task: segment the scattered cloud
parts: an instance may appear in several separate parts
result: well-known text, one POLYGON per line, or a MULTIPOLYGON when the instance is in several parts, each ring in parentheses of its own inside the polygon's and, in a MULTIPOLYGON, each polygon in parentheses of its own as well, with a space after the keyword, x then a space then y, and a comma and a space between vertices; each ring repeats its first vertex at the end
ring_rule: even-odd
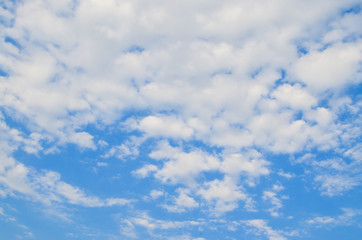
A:
MULTIPOLYGON (((340 206, 339 197, 355 198, 362 181, 361 109, 362 31, 360 25, 362 14, 360 0, 329 1, 276 0, 266 1, 144 1, 52 0, 18 1, 3 0, 0 4, 0 196, 5 202, 14 198, 46 207, 49 214, 69 219, 62 207, 70 206, 80 215, 86 211, 98 219, 91 209, 115 206, 132 206, 138 214, 123 213, 121 231, 125 237, 142 239, 142 229, 155 239, 167 238, 160 231, 180 230, 168 239, 207 239, 206 235, 195 237, 194 232, 180 231, 191 226, 201 229, 205 224, 203 219, 184 220, 186 216, 218 217, 241 217, 228 222, 235 229, 241 224, 255 233, 270 239, 286 239, 294 236, 292 232, 272 229, 277 216, 291 215, 282 211, 285 197, 298 193, 315 201, 320 200, 305 192, 311 185, 324 200, 340 206), (95 176, 88 173, 83 164, 89 161, 94 164, 93 170, 103 167, 95 176), (154 213, 170 216, 168 221, 150 217, 154 213), (70 181, 72 177, 84 180, 85 185, 70 181), (305 188, 294 189, 294 185, 301 182, 305 188), (110 163, 113 158, 123 160, 110 163)), ((360 215, 358 210, 344 209, 342 215, 311 218, 306 222, 311 225, 336 225, 360 215)), ((0 207, 0 216, 4 215, 5 208, 0 207)), ((28 238, 34 237, 29 229, 28 238)), ((102 210, 97 214, 109 214, 102 210)), ((91 217, 83 221, 91 223, 91 217)))
POLYGON ((260 219, 255 219, 253 220, 249 220, 244 222, 245 225, 249 227, 250 227, 255 231, 254 234, 267 236, 266 237, 270 240, 286 240, 287 238, 284 232, 282 231, 275 230, 269 226, 268 225, 267 221, 260 219))
POLYGON ((266 201, 271 203, 272 207, 268 209, 268 210, 273 217, 277 217, 280 215, 279 211, 283 206, 282 202, 280 198, 284 197, 285 199, 285 196, 282 196, 278 198, 278 192, 279 192, 285 188, 281 185, 274 185, 272 189, 273 190, 268 190, 263 192, 262 200, 266 201))
MULTIPOLYGON (((151 217, 145 212, 142 212, 131 218, 121 220, 121 224, 120 228, 123 235, 133 238, 137 238, 137 229, 141 228, 146 229, 151 236, 158 237, 162 239, 169 239, 166 235, 157 235, 157 231, 169 231, 167 230, 175 231, 179 229, 197 227, 205 225, 205 221, 172 221, 155 219, 151 217)), ((175 235, 173 232, 170 236, 175 235)))
POLYGON ((362 210, 358 209, 342 208, 343 213, 339 215, 335 216, 320 216, 307 220, 306 223, 320 228, 323 227, 333 227, 345 225, 350 225, 354 223, 358 217, 362 215, 362 210))

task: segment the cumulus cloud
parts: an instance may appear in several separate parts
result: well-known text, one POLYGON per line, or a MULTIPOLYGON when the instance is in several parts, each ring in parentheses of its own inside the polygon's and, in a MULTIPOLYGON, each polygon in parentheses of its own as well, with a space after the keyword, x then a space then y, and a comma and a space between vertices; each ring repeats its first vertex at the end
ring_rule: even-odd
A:
POLYGON ((113 156, 117 157, 119 159, 124 160, 128 158, 134 159, 135 158, 139 155, 139 149, 138 149, 145 139, 144 137, 130 137, 130 138, 126 140, 123 144, 117 146, 113 146, 101 157, 105 158, 109 158, 113 156))
POLYGON ((271 172, 268 167, 270 163, 263 159, 261 154, 254 150, 247 152, 243 152, 237 153, 226 151, 221 155, 212 155, 208 153, 197 149, 189 151, 185 151, 178 147, 173 147, 168 142, 160 141, 156 150, 151 152, 149 156, 162 164, 147 164, 133 172, 135 176, 144 177, 153 176, 161 182, 165 184, 187 187, 176 190, 179 196, 174 198, 173 203, 164 205, 166 209, 172 212, 183 212, 187 209, 191 209, 199 206, 195 199, 198 198, 206 203, 212 214, 219 215, 233 210, 239 206, 238 201, 245 201, 245 208, 251 211, 255 211, 253 201, 244 190, 244 185, 255 186, 255 181, 261 177, 267 175, 271 172), (220 177, 213 180, 208 180, 202 176, 209 173, 219 173, 220 177))
POLYGON ((346 83, 353 84, 358 78, 357 74, 360 68, 362 45, 361 43, 347 43, 343 44, 339 43, 332 46, 323 51, 314 51, 303 57, 296 62, 295 71, 296 78, 299 79, 314 91, 324 91, 330 88, 336 88, 345 85, 346 83))
POLYGON ((155 116, 148 116, 140 121, 139 124, 138 129, 143 132, 151 136, 161 136, 165 137, 184 138, 186 139, 191 137, 193 134, 193 130, 189 127, 187 127, 185 123, 181 120, 174 117, 168 116, 159 117, 155 116))
POLYGON ((217 179, 206 183, 204 185, 197 193, 199 195, 209 203, 211 207, 211 212, 216 215, 219 215, 233 210, 238 207, 238 202, 242 200, 246 202, 246 209, 254 210, 250 200, 244 192, 242 187, 238 185, 229 178, 226 178, 222 180, 217 179))
MULTIPOLYGON (((327 8, 323 7, 310 14, 310 18, 300 27, 303 16, 297 14, 284 16, 279 14, 284 8, 277 4, 267 15, 260 15, 255 6, 248 2, 221 5, 214 3, 207 8, 208 13, 194 9, 188 23, 192 27, 186 35, 176 34, 180 31, 185 34, 183 27, 178 31, 167 24, 176 21, 180 9, 187 9, 183 5, 177 10, 168 4, 141 7, 139 2, 125 4, 89 2, 55 4, 51 1, 41 1, 19 5, 17 20, 12 28, 7 28, 4 33, 13 36, 26 50, 36 42, 55 44, 59 48, 50 45, 46 50, 38 47, 11 57, 3 62, 12 73, 4 83, 5 105, 16 109, 34 124, 66 141, 75 142, 74 131, 77 126, 100 121, 108 124, 117 119, 117 112, 130 106, 149 107, 156 110, 169 109, 179 109, 184 116, 147 116, 140 121, 137 128, 152 136, 189 138, 194 135, 212 144, 224 146, 250 146, 255 138, 259 138, 258 133, 250 133, 249 129, 230 127, 234 123, 248 125, 248 120, 254 113, 253 108, 263 96, 267 96, 270 86, 278 79, 277 68, 287 68, 287 62, 295 60, 295 76, 313 89, 334 87, 349 83, 350 76, 344 75, 358 72, 360 52, 358 44, 340 42, 322 51, 315 50, 299 59, 290 41, 299 37, 317 21, 321 21, 341 6, 337 2, 327 8), (272 26, 286 17, 292 17, 292 21, 283 22, 285 33, 276 35, 276 29, 262 26, 272 26), (224 41, 202 41, 194 39, 196 32, 207 38, 225 34, 224 41), (238 24, 245 19, 257 19, 257 27, 266 31, 254 32, 248 24, 238 24), (233 36, 241 36, 249 32, 243 46, 236 46, 233 36), (196 129, 188 124, 196 113, 196 118, 204 127, 196 129), (158 46, 160 36, 168 34, 167 44, 162 49, 158 46), (139 43, 131 43, 131 33, 141 36, 139 43), (29 34, 28 42, 21 38, 26 30, 29 34), (228 31, 219 27, 223 22, 228 23, 228 31), (211 123, 210 118, 218 115, 222 118, 211 123), (187 37, 182 44, 177 42, 180 36, 187 37), (122 27, 114 24, 116 22, 129 22, 122 27), (68 112, 74 112, 76 117, 67 118, 68 112), (135 45, 141 45, 138 51, 130 50, 135 45), (40 14, 43 19, 40 25, 36 20, 40 14), (257 58, 263 50, 264 61, 257 58), (65 127, 70 134, 61 136, 65 127), (70 36, 66 39, 59 37, 60 33, 70 36), (26 87, 27 91, 20 91, 19 86, 26 87), (48 26, 56 26, 57 31, 52 30, 48 26), (264 39, 277 39, 265 43, 264 39), (140 17, 136 19, 136 12, 140 12, 140 17), (199 81, 190 81, 197 76, 199 81), (317 69, 312 71, 308 64, 317 69), (102 73, 107 68, 107 74, 102 73), (153 24, 159 25, 156 29, 153 24)), ((316 104, 317 95, 313 95, 299 85, 282 85, 272 95, 279 104, 305 110, 316 104)), ((288 148, 299 151, 300 147, 277 144, 276 150, 288 148)), ((82 146, 94 148, 88 138, 78 142, 82 146)), ((292 7, 288 10, 303 8, 310 9, 307 5, 296 3, 297 7, 292 7)), ((269 146, 275 143, 262 143, 269 146)))
MULTIPOLYGON (((5 0, 0 5, 0 181, 0 196, 14 196, 50 204, 54 203, 71 204, 89 207, 101 207, 126 204, 130 201, 122 198, 100 198, 62 180, 60 170, 39 169, 36 164, 23 162, 16 157, 19 150, 41 158, 68 150, 69 144, 75 144, 79 151, 89 151, 101 158, 137 159, 131 163, 124 161, 123 175, 131 173, 129 181, 148 181, 158 185, 145 190, 153 200, 166 201, 158 205, 175 214, 199 209, 218 216, 236 210, 243 201, 246 211, 256 211, 254 192, 260 193, 264 201, 270 203, 269 213, 276 216, 283 205, 278 189, 267 189, 260 181, 274 181, 276 177, 299 179, 300 175, 280 166, 279 156, 287 154, 305 169, 305 175, 322 194, 331 197, 343 194, 361 185, 361 104, 360 95, 362 50, 361 35, 361 10, 350 10, 360 4, 360 0, 328 1, 279 0, 275 1, 166 1, 148 2, 136 0, 130 1, 39 0, 18 2, 5 0), (159 191, 161 185, 171 188, 164 193, 159 191), (273 175, 275 167, 279 172, 273 175)), ((171 229, 167 224, 145 216, 125 220, 125 232, 134 237, 133 229, 138 225, 150 230, 158 228, 171 229)), ((286 239, 285 235, 270 228, 265 220, 251 220, 245 224, 272 239, 286 239)), ((106 166, 106 162, 98 162, 97 166, 106 166)))
POLYGON ((190 209, 198 207, 199 205, 195 200, 194 198, 190 197, 190 190, 186 189, 179 188, 178 190, 177 188, 178 196, 173 199, 173 203, 171 205, 169 204, 164 205, 163 207, 169 211, 172 212, 178 212, 176 213, 184 212, 187 210, 185 209, 190 209))
POLYGON ((198 150, 190 152, 183 152, 182 149, 171 147, 167 142, 162 142, 157 150, 151 153, 149 156, 157 160, 165 159, 166 160, 162 168, 158 169, 155 173, 155 177, 161 180, 162 182, 174 184, 181 183, 188 185, 196 184, 196 179, 201 172, 216 170, 220 164, 218 159, 212 156, 207 153, 198 150))
POLYGON ((152 199, 156 199, 164 195, 164 192, 159 190, 153 190, 150 192, 150 196, 152 199))
POLYGON ((262 155, 258 152, 254 150, 249 151, 251 152, 233 153, 227 153, 223 156, 223 160, 221 164, 221 171, 225 173, 238 179, 239 176, 258 177, 269 174, 270 172, 267 166, 271 164, 263 159, 262 155))

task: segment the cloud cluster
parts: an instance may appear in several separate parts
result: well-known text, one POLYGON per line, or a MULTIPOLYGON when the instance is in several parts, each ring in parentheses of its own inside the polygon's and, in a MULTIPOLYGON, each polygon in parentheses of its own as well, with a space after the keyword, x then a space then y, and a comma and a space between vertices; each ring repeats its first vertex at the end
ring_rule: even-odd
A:
POLYGON ((337 226, 346 225, 351 225, 355 220, 355 218, 357 218, 362 215, 362 211, 359 209, 354 209, 342 208, 343 213, 339 215, 335 216, 320 216, 310 219, 306 221, 308 224, 318 226, 316 227, 321 227, 325 225, 333 226, 333 227, 337 226))
POLYGON ((211 154, 197 149, 186 152, 181 148, 172 146, 167 142, 161 141, 157 147, 149 156, 157 161, 162 161, 164 164, 148 164, 133 172, 135 176, 143 178, 152 175, 163 183, 171 185, 183 185, 186 189, 178 188, 179 195, 175 200, 176 205, 172 206, 167 205, 166 209, 175 212, 181 212, 188 208, 192 208, 198 206, 192 195, 198 197, 208 205, 215 214, 219 214, 233 210, 238 207, 238 202, 242 200, 246 203, 245 207, 250 210, 254 210, 253 202, 244 191, 244 184, 251 186, 255 186, 255 182, 258 178, 269 174, 268 166, 270 163, 263 159, 260 153, 254 151, 240 153, 230 152, 225 152, 220 156, 211 154), (209 173, 220 174, 221 178, 217 178, 213 180, 210 180, 204 176, 209 173))
POLYGON ((34 142, 34 133, 28 137, 22 136, 20 132, 7 126, 1 117, 0 122, 1 133, 0 134, 0 143, 1 147, 0 156, 0 182, 1 186, 0 193, 0 197, 12 196, 16 196, 27 199, 31 201, 40 202, 48 206, 59 204, 72 204, 87 207, 98 207, 118 205, 122 206, 130 203, 130 200, 119 198, 113 198, 101 199, 97 197, 88 195, 80 188, 71 185, 61 180, 61 175, 56 172, 47 170, 39 171, 33 168, 26 166, 12 157, 12 153, 22 146, 28 153, 31 146, 37 146, 34 142))
MULTIPOLYGON (((242 201, 246 211, 258 211, 257 196, 272 206, 266 210, 274 217, 282 216, 281 185, 275 184, 274 176, 290 179, 298 175, 276 167, 279 155, 288 154, 295 164, 300 164, 321 194, 331 197, 342 194, 360 185, 362 180, 361 151, 360 137, 362 130, 360 86, 362 77, 362 30, 358 23, 362 21, 361 0, 343 0, 291 1, 285 0, 171 1, 111 0, 63 0, 5 1, 0 6, 0 197, 15 196, 50 204, 58 203, 92 207, 100 207, 129 204, 127 199, 91 197, 86 191, 62 181, 60 172, 28 166, 14 157, 17 151, 38 155, 56 154, 75 144, 79 151, 89 151, 101 159, 96 166, 107 168, 109 158, 141 160, 125 169, 140 181, 153 181, 172 190, 165 194, 156 186, 150 186, 148 201, 165 201, 158 205, 170 213, 184 213, 199 209, 218 216, 237 209, 242 201), (272 189, 258 183, 270 180, 272 189)), ((285 239, 284 235, 271 229, 264 220, 251 220, 245 224, 272 239, 285 239)), ((145 216, 128 220, 128 230, 137 225, 150 229, 167 228, 164 223, 145 216)))
MULTIPOLYGON (((361 41, 344 42, 342 36, 347 37, 351 34, 345 28, 339 29, 341 37, 332 42, 319 39, 332 33, 323 29, 311 39, 302 39, 307 31, 319 31, 327 18, 334 17, 345 24, 353 29, 354 23, 345 19, 356 17, 353 13, 340 17, 337 11, 343 5, 338 1, 325 5, 324 1, 317 2, 322 8, 299 2, 289 7, 288 15, 278 14, 290 4, 284 1, 274 5, 265 16, 258 7, 267 3, 256 5, 249 1, 220 4, 198 2, 191 7, 188 3, 173 6, 164 2, 146 6, 137 1, 118 3, 112 0, 104 4, 97 1, 66 2, 62 4, 56 4, 51 1, 34 1, 15 5, 16 12, 7 12, 14 24, 2 30, 3 41, 1 66, 10 75, 2 80, 2 105, 14 110, 24 118, 32 128, 49 134, 50 141, 73 142, 83 147, 95 148, 92 138, 78 129, 87 124, 110 124, 122 116, 121 111, 132 108, 173 111, 177 111, 177 116, 147 116, 134 127, 150 135, 186 139, 193 137, 217 146, 227 146, 240 147, 258 145, 277 151, 299 151, 311 139, 321 144, 314 135, 327 134, 318 126, 312 127, 306 121, 315 119, 295 119, 296 112, 301 111, 307 115, 312 115, 313 107, 317 107, 321 92, 357 82, 361 58, 361 41), (294 42, 301 42, 309 52, 298 58, 298 45, 294 42), (178 17, 187 9, 190 18, 180 26, 178 17), (309 12, 308 21, 298 13, 303 9, 316 9, 309 12), (277 80, 282 78, 281 70, 288 75, 280 86, 276 85, 277 80), (323 50, 323 43, 332 45, 323 50), (290 21, 282 21, 286 16, 290 21), (36 20, 42 15, 42 21, 36 20), (255 22, 251 26, 246 22, 255 22), (301 82, 303 86, 294 83, 301 82)), ((354 1, 344 2, 343 6, 353 6, 354 1)))

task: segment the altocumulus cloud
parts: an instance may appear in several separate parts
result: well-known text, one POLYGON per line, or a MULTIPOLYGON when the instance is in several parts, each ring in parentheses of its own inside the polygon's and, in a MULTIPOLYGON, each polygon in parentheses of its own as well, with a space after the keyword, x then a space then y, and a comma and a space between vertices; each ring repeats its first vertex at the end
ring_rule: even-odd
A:
POLYGON ((246 238, 269 239, 338 239, 337 231, 349 239, 358 239, 362 230, 359 221, 362 205, 354 199, 361 197, 362 165, 361 136, 362 22, 362 2, 358 0, 294 0, 165 1, 69 0, 3 0, 0 4, 0 148, 0 224, 5 230, 5 238, 68 239, 242 239, 246 238))

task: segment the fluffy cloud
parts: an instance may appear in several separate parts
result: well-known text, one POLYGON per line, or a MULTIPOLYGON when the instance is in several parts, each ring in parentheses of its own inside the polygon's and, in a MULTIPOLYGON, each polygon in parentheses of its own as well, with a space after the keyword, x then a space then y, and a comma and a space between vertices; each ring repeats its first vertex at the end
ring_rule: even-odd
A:
POLYGON ((165 205, 165 208, 173 212, 181 212, 199 206, 193 197, 200 197, 210 209, 213 214, 219 215, 237 208, 239 201, 244 201, 246 210, 254 211, 253 201, 244 190, 243 185, 255 186, 255 180, 270 173, 268 166, 270 163, 262 159, 262 155, 254 150, 248 152, 236 153, 226 151, 220 156, 214 156, 202 151, 196 149, 189 152, 184 152, 181 148, 173 147, 167 142, 162 142, 158 143, 158 148, 150 154, 151 158, 164 163, 160 166, 147 164, 132 173, 137 176, 144 178, 151 174, 157 179, 166 184, 177 185, 184 185, 186 189, 182 188, 177 191, 179 196, 175 198, 172 205, 165 205), (222 177, 209 181, 201 176, 210 173, 218 173, 222 177))
POLYGON ((155 177, 166 183, 176 184, 180 183, 191 186, 196 184, 195 178, 199 177, 199 174, 205 171, 210 171, 218 169, 220 163, 218 159, 208 153, 196 150, 191 152, 183 152, 182 149, 172 147, 166 142, 160 142, 158 149, 151 153, 150 157, 157 160, 166 160, 162 168, 158 169, 155 173, 155 177))
POLYGON ((229 178, 225 177, 222 181, 217 179, 206 183, 204 185, 196 194, 203 196, 202 197, 211 207, 211 213, 217 215, 223 214, 223 213, 231 211, 238 207, 238 202, 242 200, 246 202, 246 209, 250 210, 254 210, 252 204, 252 202, 247 196, 244 192, 242 187, 238 185, 229 178))
POLYGON ((173 204, 171 205, 164 205, 164 206, 168 211, 173 212, 178 212, 178 213, 187 211, 186 210, 186 209, 190 209, 198 207, 200 205, 191 197, 190 196, 190 191, 191 190, 179 188, 181 189, 177 189, 177 191, 179 194, 178 196, 173 199, 173 204))
POLYGON ((193 129, 187 126, 183 121, 178 119, 174 117, 167 116, 161 117, 152 116, 148 116, 140 121, 138 128, 140 131, 144 132, 148 135, 153 136, 172 137, 177 138, 182 138, 186 139, 191 137, 193 134, 193 129))
POLYGON ((342 44, 340 43, 332 46, 323 51, 314 51, 298 60, 295 66, 295 74, 297 79, 299 79, 314 91, 324 91, 330 88, 336 88, 348 84, 355 83, 360 76, 356 75, 361 67, 360 64, 361 59, 362 43, 346 43, 342 44))
MULTIPOLYGON (((18 14, 13 26, 5 29, 3 35, 12 37, 24 49, 23 54, 7 55, 8 49, 3 48, 4 57, 2 63, 11 75, 2 81, 4 106, 15 109, 44 133, 49 133, 61 142, 74 142, 83 147, 95 148, 88 133, 77 133, 76 129, 90 123, 100 122, 109 124, 120 118, 118 112, 131 107, 152 109, 156 112, 164 110, 179 111, 177 116, 155 115, 146 116, 133 127, 153 137, 157 136, 188 139, 192 136, 216 146, 239 148, 256 144, 281 152, 293 152, 301 150, 315 131, 326 135, 316 127, 312 128, 303 121, 293 121, 293 113, 300 110, 307 111, 318 103, 318 91, 356 82, 360 58, 360 47, 358 43, 338 42, 322 51, 314 50, 298 59, 296 48, 291 42, 299 38, 307 31, 312 31, 315 21, 323 22, 341 6, 337 1, 325 8, 323 1, 317 3, 321 8, 313 7, 306 22, 303 16, 297 14, 296 9, 311 9, 309 4, 296 3, 288 9, 289 14, 279 15, 288 3, 273 5, 267 15, 261 14, 256 5, 248 1, 222 5, 213 2, 203 11, 192 8, 187 34, 184 27, 171 27, 187 6, 182 4, 176 8, 168 4, 142 5, 138 2, 125 2, 121 4, 111 1, 105 3, 80 1, 77 5, 72 1, 56 4, 51 1, 37 1, 17 6, 18 14), (262 107, 257 104, 270 93, 273 100, 269 103, 281 107, 285 106, 291 108, 290 112, 256 116, 255 107, 262 107), (307 86, 284 84, 271 93, 270 88, 280 77, 279 68, 291 73, 290 81, 303 81, 307 86), (273 26, 275 24, 283 24, 284 30, 281 35, 273 26), (237 46, 235 36, 245 36, 243 44, 237 46), (161 49, 160 38, 165 34, 169 37, 161 49), (245 19, 255 19, 253 28, 246 24, 245 19), (38 41, 48 48, 37 47, 29 49, 38 41), (214 41, 201 41, 201 38, 217 37, 214 41), (228 22, 228 30, 219 27, 228 22), (70 36, 64 40, 58 34, 70 36), (35 21, 40 14, 43 21, 35 21), (22 38, 26 32, 30 34, 28 38, 22 38), (139 42, 131 42, 138 35, 139 42), (294 61, 292 67, 288 68, 290 61, 294 61), (282 21, 287 16, 291 21, 282 21), (179 43, 180 36, 186 39, 179 43), (120 26, 114 22, 124 22, 120 26), (225 37, 220 40, 217 35, 225 37), (74 117, 68 118, 70 112, 74 117)), ((343 26, 353 28, 353 23, 349 19, 357 16, 348 14, 342 18, 343 26)), ((327 137, 314 142, 318 144, 331 139, 327 137)), ((201 2, 194 5, 206 7, 201 2)), ((314 41, 303 44, 312 46, 314 41)))
MULTIPOLYGON (((199 209, 218 216, 234 210, 243 202, 247 211, 255 211, 257 207, 254 197, 256 191, 271 207, 265 211, 277 216, 282 203, 278 190, 266 188, 260 181, 275 181, 274 168, 280 169, 278 155, 287 154, 305 169, 305 175, 323 195, 331 197, 342 194, 361 184, 361 104, 360 95, 362 50, 361 37, 361 12, 349 10, 360 5, 360 0, 276 1, 190 1, 170 2, 161 0, 156 2, 134 1, 70 1, 39 0, 18 2, 4 0, 0 5, 0 112, 0 182, 3 187, 0 191, 0 196, 14 196, 50 204, 71 204, 89 207, 101 207, 126 204, 130 201, 120 198, 101 198, 89 195, 87 191, 62 181, 60 172, 37 168, 16 158, 18 150, 43 158, 68 149, 70 143, 77 145, 79 151, 90 151, 101 158, 138 159, 143 161, 123 162, 122 174, 134 173, 127 181, 147 181, 169 187, 170 191, 153 190, 149 196, 154 200, 165 201, 158 205, 173 213, 182 213, 199 209)), ((172 229, 167 224, 145 216, 126 220, 130 236, 135 225, 151 229, 172 229)), ((286 239, 283 233, 271 229, 264 220, 251 220, 245 224, 272 239, 286 239)), ((282 168, 277 174, 286 179, 300 179, 299 174, 282 168)), ((158 185, 145 190, 160 189, 158 185)), ((98 162, 98 166, 107 166, 104 162, 98 162)))

